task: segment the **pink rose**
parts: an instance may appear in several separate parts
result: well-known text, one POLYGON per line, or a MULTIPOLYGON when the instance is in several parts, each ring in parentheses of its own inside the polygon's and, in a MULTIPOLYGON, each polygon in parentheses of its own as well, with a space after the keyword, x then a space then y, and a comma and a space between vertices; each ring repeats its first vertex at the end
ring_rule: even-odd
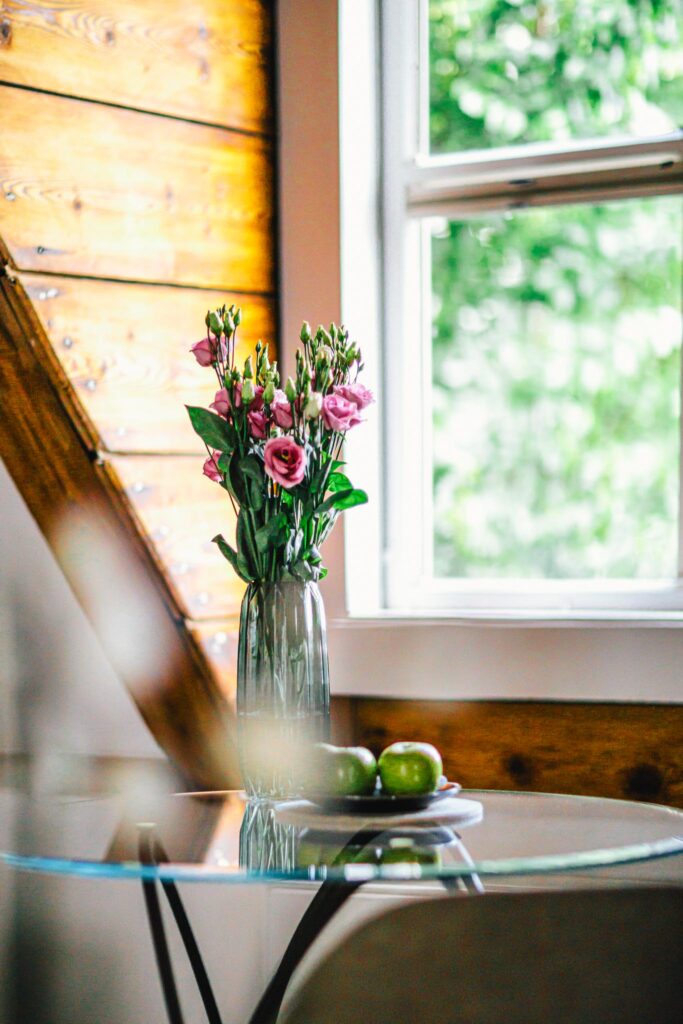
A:
POLYGON ((344 432, 362 421, 357 405, 338 394, 333 393, 324 397, 322 405, 322 416, 325 427, 329 430, 344 432))
POLYGON ((192 346, 190 350, 194 355, 198 363, 204 367, 208 367, 212 365, 216 357, 216 346, 207 338, 203 338, 192 346))
POLYGON ((305 474, 306 460, 304 449, 289 435, 271 439, 266 442, 264 454, 265 471, 274 481, 286 489, 290 489, 301 483, 305 474))
POLYGON ((203 474, 216 483, 223 483, 223 477, 218 465, 218 460, 221 455, 221 451, 214 451, 211 456, 206 459, 203 465, 203 474))
POLYGON ((360 412, 375 402, 372 392, 361 383, 353 383, 355 384, 341 385, 337 386, 333 389, 334 393, 339 395, 346 400, 355 404, 360 412))
POLYGON ((260 410, 251 410, 247 415, 249 430, 252 437, 258 439, 265 439, 267 435, 267 420, 264 412, 260 410))
POLYGON ((282 429, 290 429, 293 425, 293 421, 291 405, 283 390, 277 389, 270 407, 276 424, 282 429))
POLYGON ((227 418, 230 410, 230 399, 229 394, 226 388, 223 388, 216 392, 214 401, 209 407, 219 415, 227 418))

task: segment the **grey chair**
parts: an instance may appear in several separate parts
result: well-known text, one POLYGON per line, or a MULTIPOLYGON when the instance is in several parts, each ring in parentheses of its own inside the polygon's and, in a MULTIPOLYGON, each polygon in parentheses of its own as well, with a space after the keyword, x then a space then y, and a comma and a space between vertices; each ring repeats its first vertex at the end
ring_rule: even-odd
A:
POLYGON ((347 936, 342 944, 321 962, 293 996, 281 1019, 287 1024, 610 1024, 678 1024, 683 1021, 683 889, 639 888, 480 896, 437 900, 396 908, 347 936))

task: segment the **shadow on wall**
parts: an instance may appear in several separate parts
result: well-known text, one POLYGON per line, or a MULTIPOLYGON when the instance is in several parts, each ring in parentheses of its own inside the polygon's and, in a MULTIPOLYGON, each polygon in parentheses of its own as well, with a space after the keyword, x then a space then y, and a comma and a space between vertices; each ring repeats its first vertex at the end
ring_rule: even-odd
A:
POLYGON ((0 461, 0 753, 34 754, 38 762, 63 753, 126 756, 155 756, 161 754, 107 659, 91 626, 74 597, 44 539, 3 465, 0 461))

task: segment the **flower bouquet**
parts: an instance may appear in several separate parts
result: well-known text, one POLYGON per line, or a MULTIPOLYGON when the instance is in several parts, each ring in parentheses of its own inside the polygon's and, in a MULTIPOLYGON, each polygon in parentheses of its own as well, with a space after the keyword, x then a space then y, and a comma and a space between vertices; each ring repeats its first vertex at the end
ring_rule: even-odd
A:
POLYGON ((237 575, 248 584, 241 608, 237 680, 237 708, 241 757, 246 789, 254 796, 279 796, 293 789, 292 760, 308 742, 326 738, 329 720, 329 688, 324 610, 317 582, 326 575, 320 550, 342 511, 367 502, 367 493, 354 487, 345 472, 342 451, 346 432, 362 422, 362 411, 374 401, 371 392, 357 379, 363 367, 360 350, 342 326, 318 327, 314 334, 307 322, 302 325, 294 375, 287 378, 283 389, 277 363, 270 361, 268 347, 259 342, 242 367, 236 366, 235 351, 242 310, 232 304, 206 314, 206 335, 191 348, 198 363, 215 371, 218 388, 211 408, 187 407, 192 426, 208 449, 203 473, 226 491, 236 518, 234 546, 221 534, 212 538, 237 575))

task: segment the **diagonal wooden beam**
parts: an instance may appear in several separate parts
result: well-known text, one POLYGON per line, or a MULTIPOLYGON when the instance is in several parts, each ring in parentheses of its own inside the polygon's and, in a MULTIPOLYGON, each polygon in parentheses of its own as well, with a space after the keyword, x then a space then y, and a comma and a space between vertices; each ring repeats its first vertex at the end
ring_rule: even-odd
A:
POLYGON ((100 633, 106 651, 128 688, 154 738, 189 780, 206 788, 225 788, 238 783, 233 709, 195 638, 186 626, 181 611, 150 548, 112 465, 99 458, 95 433, 59 363, 26 292, 15 273, 6 248, 0 238, 0 453, 37 523, 52 546, 69 583, 93 623, 97 623, 79 575, 54 541, 68 511, 95 510, 99 524, 124 549, 143 580, 151 613, 162 626, 156 643, 167 655, 151 686, 140 686, 140 678, 126 677, 126 661, 100 633))

